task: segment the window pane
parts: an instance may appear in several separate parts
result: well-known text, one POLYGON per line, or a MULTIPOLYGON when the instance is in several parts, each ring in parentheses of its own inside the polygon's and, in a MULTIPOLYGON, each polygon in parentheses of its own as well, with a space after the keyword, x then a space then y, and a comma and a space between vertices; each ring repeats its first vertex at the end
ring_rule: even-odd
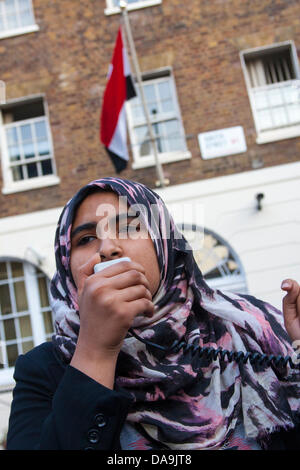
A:
POLYGON ((0 280, 8 279, 7 278, 7 271, 6 264, 7 263, 4 262, 0 263, 0 280))
POLYGON ((300 121, 300 103, 299 105, 295 104, 296 105, 292 105, 288 106, 288 111, 289 119, 290 123, 299 123, 300 121))
POLYGON ((173 102, 172 100, 165 100, 161 102, 161 107, 163 112, 170 112, 174 111, 174 107, 173 102))
POLYGON ((30 350, 33 349, 34 346, 33 341, 25 341, 27 342, 23 342, 22 345, 23 354, 24 354, 30 350))
POLYGON ((49 301, 48 294, 47 285, 45 277, 40 277, 38 278, 38 282, 40 297, 40 303, 42 308, 44 307, 48 307, 49 305, 49 301))
POLYGON ((18 143, 17 130, 16 128, 9 128, 5 130, 7 131, 6 132, 7 140, 8 145, 16 145, 14 144, 18 143))
POLYGON ((262 130, 270 128, 273 126, 271 114, 272 113, 268 110, 262 110, 264 111, 260 111, 257 113, 258 119, 258 126, 260 130, 262 130))
POLYGON ((30 337, 32 336, 32 332, 30 316, 22 316, 24 317, 19 317, 19 321, 21 337, 30 337))
POLYGON ((168 142, 168 150, 171 151, 177 151, 184 150, 185 148, 184 140, 180 134, 180 130, 178 121, 176 120, 172 120, 170 121, 166 121, 164 124, 164 131, 167 136, 166 138, 168 142))
POLYGON ((4 320, 3 323, 5 336, 5 340, 9 340, 16 339, 16 332, 15 328, 14 319, 7 319, 9 320, 4 320))
POLYGON ((30 140, 28 141, 32 141, 32 134, 31 127, 28 123, 27 125, 22 125, 20 128, 22 141, 24 142, 30 140))
POLYGON ((174 136, 174 135, 178 134, 179 130, 178 121, 174 119, 173 120, 169 120, 164 122, 165 133, 169 136, 174 136))
POLYGON ((297 103, 297 102, 300 97, 298 94, 299 94, 299 90, 298 90, 296 85, 289 85, 281 89, 283 93, 285 103, 297 103))
POLYGON ((279 107, 272 110, 272 114, 275 127, 276 126, 283 126, 287 125, 287 115, 286 111, 284 107, 279 107))
POLYGON ((170 99, 171 97, 170 83, 167 81, 163 82, 158 83, 158 88, 160 99, 163 100, 170 99))
POLYGON ((2 315, 6 315, 12 313, 12 309, 10 297, 9 288, 7 284, 3 285, 0 285, 0 312, 2 315))
POLYGON ((18 0, 19 8, 20 10, 29 9, 30 9, 30 0, 18 0))
POLYGON ((38 177, 38 173, 37 164, 36 163, 30 163, 32 164, 28 164, 27 167, 28 178, 38 177))
POLYGON ((19 281, 21 282, 15 282, 14 285, 14 291, 15 295, 16 305, 17 312, 20 312, 28 310, 27 297, 25 287, 25 285, 23 281, 19 281))
POLYGON ((37 143, 38 154, 41 156, 46 155, 48 155, 50 152, 49 145, 48 141, 41 141, 37 143))
POLYGON ((268 95, 269 105, 272 106, 276 106, 282 104, 283 104, 283 99, 281 91, 279 88, 276 88, 268 91, 268 95))
POLYGON ((43 160, 42 162, 41 160, 42 174, 44 175, 53 174, 52 164, 51 160, 43 160))
POLYGON ((141 156, 145 156, 150 154, 150 150, 151 148, 149 140, 149 136, 147 126, 143 126, 136 128, 135 131, 138 143, 140 143, 141 144, 139 149, 140 155, 141 156))
POLYGON ((18 146, 11 146, 9 147, 8 148, 9 158, 11 162, 20 160, 21 158, 21 154, 20 147, 18 146))
POLYGON ((4 16, 0 15, 0 31, 4 31, 4 24, 3 17, 4 16))
POLYGON ((11 266, 12 276, 13 278, 22 277, 24 276, 23 265, 22 263, 12 262, 11 261, 11 266))
POLYGON ((268 107, 268 104, 267 95, 266 91, 262 91, 258 92, 255 92, 254 95, 255 106, 257 110, 260 109, 268 107))
POLYGON ((137 139, 137 140, 139 143, 144 141, 146 138, 150 138, 149 137, 147 126, 141 126, 136 128, 135 127, 135 132, 137 139))
POLYGON ((134 122, 137 122, 137 120, 145 119, 143 109, 141 105, 136 105, 138 106, 132 106, 132 114, 134 122))
POLYGON ((15 12, 16 8, 15 10, 15 0, 5 0, 5 7, 6 13, 10 13, 15 12))
POLYGON ((23 150, 25 158, 34 158, 35 156, 34 146, 33 143, 29 143, 25 145, 23 145, 23 150))
POLYGON ((17 181, 22 180, 24 179, 23 170, 24 169, 20 166, 17 166, 12 168, 13 180, 13 181, 17 181))
POLYGON ((46 311, 48 312, 43 312, 43 316, 45 329, 46 334, 51 334, 55 331, 54 330, 53 324, 51 311, 46 311))
POLYGON ((144 93, 147 104, 149 102, 154 102, 156 101, 155 90, 154 85, 152 84, 148 85, 143 85, 144 93))
POLYGON ((34 124, 36 137, 37 140, 46 140, 47 136, 47 134, 46 123, 43 121, 39 121, 34 124))
POLYGON ((30 10, 22 10, 24 11, 20 11, 20 15, 21 23, 22 26, 26 26, 34 24, 34 21, 33 16, 30 10))
POLYGON ((6 17, 8 29, 14 29, 18 27, 19 26, 17 18, 18 17, 14 14, 10 14, 6 17))
POLYGON ((12 344, 14 345, 8 345, 7 348, 8 366, 10 367, 13 367, 19 354, 17 344, 12 344))
POLYGON ((25 125, 20 127, 22 141, 25 142, 28 140, 32 141, 32 137, 31 128, 30 124, 25 124, 25 125))

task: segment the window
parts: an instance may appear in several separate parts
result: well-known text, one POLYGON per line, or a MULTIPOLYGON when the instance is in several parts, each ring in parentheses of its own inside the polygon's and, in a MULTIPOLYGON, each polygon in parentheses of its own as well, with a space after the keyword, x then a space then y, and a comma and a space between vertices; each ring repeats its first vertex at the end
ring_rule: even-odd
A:
POLYGON ((2 374, 2 371, 7 372, 13 367, 19 354, 25 353, 37 345, 46 340, 50 340, 53 333, 53 322, 52 313, 49 305, 48 286, 48 280, 44 274, 36 267, 26 262, 24 263, 12 260, 0 260, 0 384, 4 381, 3 376, 7 379, 10 374, 2 374))
MULTIPOLYGON (((130 10, 138 9, 146 7, 158 5, 162 3, 162 0, 126 0, 127 2, 127 9, 130 10)), ((119 9, 120 0, 108 0, 106 1, 107 7, 105 10, 105 14, 108 15, 113 14, 120 13, 120 7, 119 9)))
POLYGON ((241 263, 237 255, 229 244, 217 234, 207 229, 202 229, 194 225, 189 226, 185 223, 183 227, 179 225, 179 228, 193 249, 194 257, 207 283, 211 288, 229 291, 244 294, 248 293, 245 274, 241 263), (199 235, 197 237, 197 231, 199 235))
POLYGON ((0 0, 0 38, 18 34, 23 34, 27 32, 35 31, 39 29, 35 22, 33 11, 32 2, 31 0, 0 0))
POLYGON ((293 43, 289 42, 268 47, 245 51, 241 54, 241 58, 257 132, 257 143, 262 143, 296 136, 300 135, 300 107, 299 92, 300 94, 299 67, 296 51, 293 43))
POLYGON ((4 105, 1 112, 2 124, 0 131, 1 139, 1 150, 3 158, 3 168, 4 184, 3 193, 7 193, 22 190, 31 189, 50 184, 57 184, 58 180, 55 176, 56 173, 52 147, 51 135, 47 116, 45 114, 44 100, 40 98, 32 101, 9 105, 4 105))
MULTIPOLYGON (((143 88, 147 107, 156 141, 157 149, 160 155, 160 162, 165 163, 190 158, 190 154, 187 150, 184 132, 177 100, 174 80, 169 71, 161 71, 163 72, 148 75, 143 77, 143 88)), ((147 124, 143 108, 138 85, 136 85, 137 96, 126 103, 130 138, 133 157, 134 161, 133 168, 141 168, 155 165, 154 155, 147 124)))

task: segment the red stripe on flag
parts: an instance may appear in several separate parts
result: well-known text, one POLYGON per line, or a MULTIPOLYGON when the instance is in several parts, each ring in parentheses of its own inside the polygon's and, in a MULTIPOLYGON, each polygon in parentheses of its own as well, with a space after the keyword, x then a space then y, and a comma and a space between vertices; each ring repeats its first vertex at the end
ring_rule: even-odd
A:
POLYGON ((117 124, 120 112, 126 99, 126 82, 124 74, 123 53, 123 44, 121 28, 119 28, 117 39, 113 55, 112 64, 112 71, 110 76, 104 93, 101 117, 101 142, 108 148, 114 134, 117 124))

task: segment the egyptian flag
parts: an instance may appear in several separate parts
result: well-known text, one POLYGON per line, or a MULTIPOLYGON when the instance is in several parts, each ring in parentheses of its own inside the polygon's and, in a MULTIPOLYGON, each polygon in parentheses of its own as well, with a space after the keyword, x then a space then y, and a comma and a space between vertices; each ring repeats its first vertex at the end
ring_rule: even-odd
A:
POLYGON ((112 63, 110 65, 107 84, 104 94, 102 108, 100 129, 101 128, 100 134, 101 141, 104 145, 113 163, 117 173, 119 173, 126 168, 128 159, 126 117, 125 108, 125 102, 130 99, 136 96, 133 81, 130 72, 130 68, 126 50, 123 43, 121 28, 120 26, 118 33, 117 39, 113 55, 112 63))

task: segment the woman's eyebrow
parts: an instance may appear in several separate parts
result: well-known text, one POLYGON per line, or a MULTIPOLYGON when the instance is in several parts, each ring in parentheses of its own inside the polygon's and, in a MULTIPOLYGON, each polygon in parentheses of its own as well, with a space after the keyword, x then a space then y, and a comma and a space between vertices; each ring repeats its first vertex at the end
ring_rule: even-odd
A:
POLYGON ((87 230, 91 230, 96 229, 97 223, 98 222, 90 222, 80 225, 73 230, 71 234, 71 239, 73 239, 77 234, 87 230))

